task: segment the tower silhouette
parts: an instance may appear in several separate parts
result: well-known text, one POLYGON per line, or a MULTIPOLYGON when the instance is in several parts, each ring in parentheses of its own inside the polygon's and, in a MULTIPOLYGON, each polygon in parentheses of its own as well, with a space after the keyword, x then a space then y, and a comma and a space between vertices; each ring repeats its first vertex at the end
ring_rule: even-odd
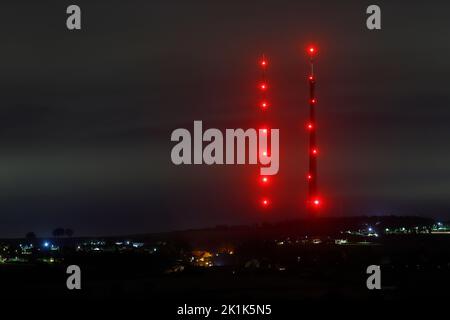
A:
POLYGON ((310 73, 308 77, 309 89, 309 120, 306 126, 309 134, 309 148, 308 152, 309 156, 309 170, 307 176, 308 185, 307 204, 308 209, 314 211, 318 210, 322 206, 322 201, 319 196, 318 187, 317 158, 319 153, 319 149, 317 143, 317 124, 316 117, 317 99, 315 94, 316 84, 317 82, 314 73, 314 59, 318 50, 313 46, 309 46, 307 50, 310 61, 310 73))

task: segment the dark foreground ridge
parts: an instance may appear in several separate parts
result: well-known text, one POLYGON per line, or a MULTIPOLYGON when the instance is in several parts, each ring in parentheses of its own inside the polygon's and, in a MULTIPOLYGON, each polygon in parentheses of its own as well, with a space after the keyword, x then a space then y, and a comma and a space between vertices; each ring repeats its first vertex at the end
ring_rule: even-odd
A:
POLYGON ((336 300, 367 301, 373 299, 392 301, 419 299, 434 299, 442 296, 450 283, 450 229, 448 223, 417 217, 387 217, 324 218, 247 226, 220 226, 208 229, 117 237, 59 238, 41 239, 31 238, 0 241, 0 279, 3 294, 9 298, 74 299, 151 299, 155 301, 224 303, 234 301, 242 303, 285 302, 336 300), (382 272, 382 290, 369 291, 366 286, 366 270, 369 265, 380 265, 382 272), (69 291, 66 286, 66 268, 70 265, 79 265, 82 271, 82 289, 69 291))

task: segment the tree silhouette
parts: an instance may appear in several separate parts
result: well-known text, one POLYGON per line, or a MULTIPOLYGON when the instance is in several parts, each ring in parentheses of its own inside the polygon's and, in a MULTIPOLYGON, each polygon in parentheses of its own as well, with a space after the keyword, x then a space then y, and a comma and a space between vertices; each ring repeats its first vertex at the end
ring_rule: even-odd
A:
POLYGON ((57 228, 53 230, 52 235, 55 237, 60 237, 64 236, 65 232, 64 228, 57 228))
POLYGON ((35 233, 33 232, 28 232, 25 236, 26 240, 31 243, 34 243, 35 242, 37 237, 35 233))
POLYGON ((67 237, 72 237, 74 233, 73 229, 69 228, 66 228, 64 232, 67 237))

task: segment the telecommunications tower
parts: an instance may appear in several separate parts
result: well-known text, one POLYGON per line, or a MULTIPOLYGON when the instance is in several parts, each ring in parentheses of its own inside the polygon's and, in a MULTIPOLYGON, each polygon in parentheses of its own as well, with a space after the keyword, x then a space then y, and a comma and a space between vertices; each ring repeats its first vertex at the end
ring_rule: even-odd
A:
POLYGON ((315 46, 308 46, 307 51, 310 61, 310 74, 308 75, 309 91, 309 120, 306 126, 306 128, 309 134, 309 147, 308 151, 309 157, 309 169, 307 175, 308 188, 307 201, 307 206, 310 211, 317 211, 323 205, 318 190, 317 159, 319 152, 316 135, 317 131, 316 111, 317 105, 317 99, 315 94, 316 80, 314 73, 314 57, 316 56, 317 50, 315 46))
MULTIPOLYGON (((268 60, 263 53, 259 61, 259 65, 261 70, 261 76, 260 80, 258 87, 259 87, 260 95, 259 107, 263 115, 262 119, 267 120, 267 112, 270 107, 267 97, 267 92, 269 88, 266 72, 269 64, 268 60)), ((271 200, 267 194, 269 186, 271 182, 269 176, 261 175, 260 174, 259 179, 260 185, 263 190, 263 194, 260 200, 260 203, 263 208, 269 208, 271 205, 271 200)), ((269 133, 269 128, 265 126, 259 129, 267 138, 269 133)), ((257 151, 260 152, 265 156, 271 151, 267 149, 257 151)))

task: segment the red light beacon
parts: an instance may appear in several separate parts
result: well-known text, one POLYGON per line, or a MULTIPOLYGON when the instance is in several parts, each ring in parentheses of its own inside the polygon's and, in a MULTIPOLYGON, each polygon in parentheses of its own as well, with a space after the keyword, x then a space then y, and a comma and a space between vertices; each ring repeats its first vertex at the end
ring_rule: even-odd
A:
POLYGON ((316 46, 315 46, 311 44, 312 45, 309 45, 307 50, 306 50, 311 59, 317 54, 317 50, 316 46))
POLYGON ((260 179, 261 184, 263 185, 267 185, 269 184, 269 180, 268 176, 261 176, 260 179))
POLYGON ((312 198, 309 202, 309 204, 308 204, 311 210, 319 210, 322 206, 322 202, 321 198, 316 196, 317 197, 312 198))
POLYGON ((264 55, 263 55, 260 61, 260 65, 262 68, 266 68, 268 66, 268 62, 264 55))

